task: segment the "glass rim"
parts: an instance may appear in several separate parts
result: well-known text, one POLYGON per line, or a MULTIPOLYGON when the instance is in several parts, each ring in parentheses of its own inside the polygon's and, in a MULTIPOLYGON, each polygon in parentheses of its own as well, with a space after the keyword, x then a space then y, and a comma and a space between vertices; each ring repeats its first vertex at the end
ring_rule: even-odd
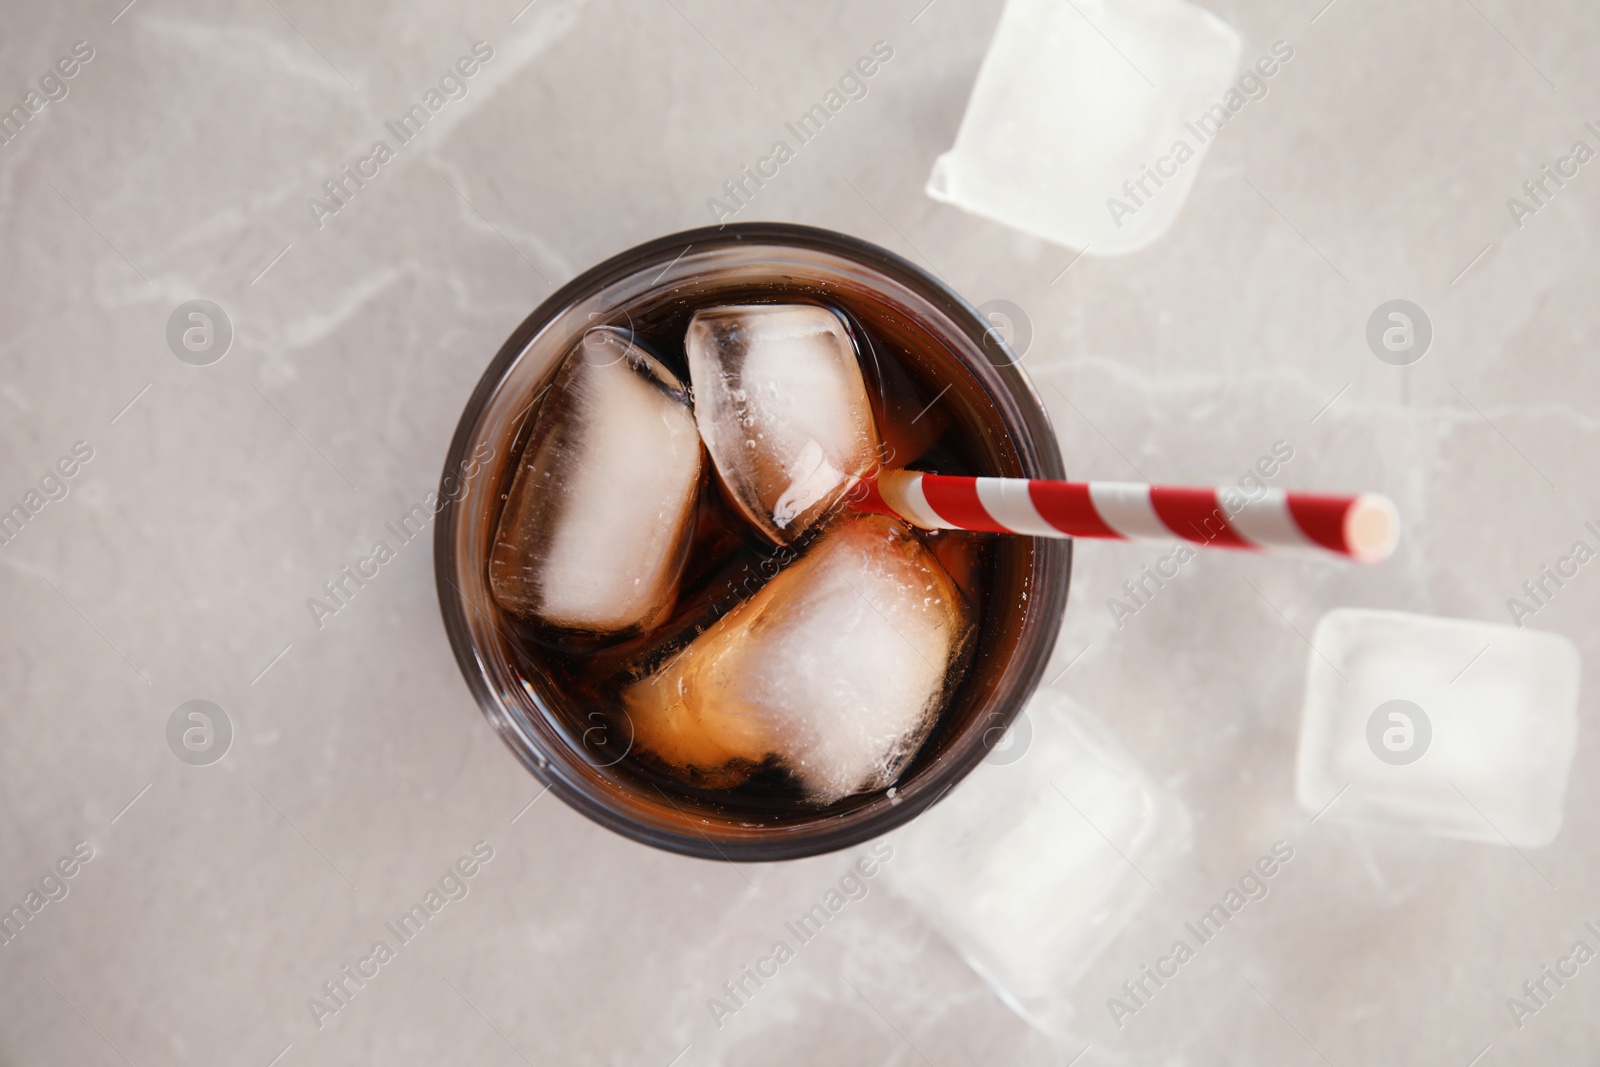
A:
POLYGON ((906 288, 933 306, 977 351, 998 347, 1008 359, 962 360, 992 402, 1003 395, 1020 427, 998 418, 1028 478, 1065 478, 1058 442, 1041 399, 1008 346, 979 311, 934 274, 896 254, 858 238, 824 229, 790 223, 750 222, 695 229, 659 237, 623 251, 578 274, 542 301, 512 332, 485 369, 462 412, 443 463, 434 540, 436 586, 445 629, 463 677, 485 717, 532 775, 575 810, 632 840, 681 854, 728 862, 796 859, 844 849, 879 836, 930 808, 987 756, 1038 687, 1061 627, 1067 599, 1072 553, 1069 539, 1035 539, 1024 618, 1002 675, 1003 698, 991 698, 936 760, 902 782, 892 798, 850 812, 826 814, 763 834, 717 840, 704 831, 682 832, 649 823, 562 771, 567 752, 555 752, 527 730, 493 685, 467 617, 472 607, 454 581, 460 550, 460 518, 466 497, 457 477, 476 441, 485 411, 512 369, 540 333, 576 304, 654 266, 674 264, 690 250, 776 245, 829 254, 865 267, 906 288))

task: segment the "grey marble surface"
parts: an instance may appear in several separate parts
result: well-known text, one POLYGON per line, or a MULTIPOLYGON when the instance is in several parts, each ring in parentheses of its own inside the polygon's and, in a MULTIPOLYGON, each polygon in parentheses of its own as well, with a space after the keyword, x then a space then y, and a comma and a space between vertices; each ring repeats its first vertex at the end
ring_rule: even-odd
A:
MULTIPOLYGON (((719 5, 702 0, 434 0, 328 5, 290 0, 17 0, 3 14, 0 101, 17 101, 82 40, 94 54, 0 153, 0 506, 19 504, 80 440, 93 454, 0 552, 0 904, 19 902, 82 841, 94 855, 0 952, 0 1063, 277 1064, 1066 1064, 1091 1064, 1578 1064, 1600 1045, 1600 973, 1587 966, 1519 1029, 1505 1003, 1600 918, 1595 697, 1586 689, 1565 827, 1552 846, 1531 852, 1311 821, 1294 801, 1293 763, 1311 627, 1327 609, 1348 604, 1508 622, 1505 600, 1600 518, 1592 474, 1600 443, 1598 164, 1589 164, 1519 229, 1505 200, 1600 122, 1600 14, 1577 0, 1214 2, 1254 56, 1284 38, 1297 58, 1218 140, 1173 231, 1147 251, 1111 261, 1075 255, 927 200, 921 188, 953 136, 1000 5, 967 1, 719 5), (1378 569, 1209 554, 1120 631, 1103 602, 1161 548, 1082 544, 1053 683, 1093 710, 1194 813, 1195 850, 1072 991, 1082 1039, 1055 1046, 1028 1030, 931 931, 875 887, 719 1030, 705 1002, 840 877, 848 857, 739 868, 678 858, 621 840, 539 793, 474 707, 444 641, 427 543, 412 542, 320 630, 305 604, 432 487, 461 407, 501 339, 555 286, 602 258, 655 235, 708 223, 707 201, 879 39, 895 59, 739 216, 808 222, 860 235, 929 266, 975 302, 1005 298, 1025 308, 1035 334, 1027 356, 1076 475, 1178 482, 1231 481, 1281 438, 1297 449, 1280 485, 1387 491, 1409 523, 1397 558, 1378 569), (1298 849, 1270 896, 1121 1031, 1107 1025, 1104 1000, 1279 837, 1298 849), (480 840, 492 853, 453 901, 319 1029, 307 1005, 480 840), (339 211, 318 220, 306 204, 478 42, 494 50, 467 85, 339 211), (1407 369, 1378 362, 1363 339, 1372 308, 1398 296, 1424 306, 1436 330, 1429 356, 1407 369), (235 330, 227 356, 204 368, 175 359, 164 334, 174 308, 197 297, 223 306, 235 330), (185 766, 166 744, 173 709, 199 698, 224 708, 236 735, 220 763, 185 766)), ((1575 640, 1593 671, 1600 575, 1585 569, 1532 622, 1575 640)))

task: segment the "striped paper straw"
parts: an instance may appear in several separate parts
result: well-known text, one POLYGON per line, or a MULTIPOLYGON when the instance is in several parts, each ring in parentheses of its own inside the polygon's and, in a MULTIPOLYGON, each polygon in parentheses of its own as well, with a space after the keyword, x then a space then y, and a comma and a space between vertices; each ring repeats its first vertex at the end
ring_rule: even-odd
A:
POLYGON ((920 528, 1017 533, 1036 536, 1106 538, 1144 541, 1177 538, 1198 544, 1239 549, 1307 548, 1325 550, 1363 562, 1378 562, 1391 555, 1399 535, 1398 513, 1389 498, 1375 494, 1336 496, 1268 489, 1252 498, 1239 489, 1179 488, 1115 482, 1083 483, 1004 478, 949 476, 907 471, 884 471, 862 481, 852 497, 861 509, 895 515, 920 528))

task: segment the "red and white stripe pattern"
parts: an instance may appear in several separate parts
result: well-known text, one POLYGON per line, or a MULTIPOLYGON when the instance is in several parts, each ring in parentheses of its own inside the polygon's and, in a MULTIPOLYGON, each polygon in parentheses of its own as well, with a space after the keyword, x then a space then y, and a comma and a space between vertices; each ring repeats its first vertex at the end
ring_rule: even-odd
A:
POLYGON ((1378 562, 1392 554, 1398 535, 1398 516, 1393 503, 1379 494, 1336 496, 1267 489, 1249 497, 1242 489, 1180 488, 1116 482, 1076 482, 939 475, 908 471, 885 471, 863 480, 855 493, 858 508, 892 514, 920 528, 1002 532, 1051 537, 1081 537, 1141 540, 1180 539, 1204 545, 1242 549, 1295 548, 1327 550, 1363 562, 1378 562))

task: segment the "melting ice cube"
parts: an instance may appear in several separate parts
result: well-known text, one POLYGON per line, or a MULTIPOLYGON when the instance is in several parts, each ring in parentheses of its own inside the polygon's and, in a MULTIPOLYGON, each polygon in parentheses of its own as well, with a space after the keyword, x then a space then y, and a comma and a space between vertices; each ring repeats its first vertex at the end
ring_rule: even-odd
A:
POLYGON ((845 321, 832 310, 813 305, 749 305, 712 308, 695 314, 685 340, 699 429, 722 481, 739 509, 775 543, 792 542, 878 460, 878 437, 854 342, 845 321))
POLYGON ((1009 0, 972 92, 954 147, 938 159, 926 187, 931 197, 1067 246, 1102 256, 1130 252, 1150 244, 1169 228, 1187 197, 1213 137, 1246 98, 1228 88, 1239 67, 1241 43, 1237 34, 1216 16, 1183 0, 1009 0))
POLYGON ((1151 897, 1152 887, 1192 845, 1191 819, 1183 803, 1152 779, 1106 726, 1062 695, 1042 689, 1013 727, 1005 761, 983 763, 942 801, 894 836, 895 859, 883 869, 893 891, 909 902, 986 979, 1006 1003, 1044 1032, 1064 1037, 1073 1014, 1065 994, 1151 897))
POLYGON ((929 733, 943 701, 949 678, 973 630, 970 612, 948 574, 906 526, 884 516, 841 516, 805 554, 710 628, 657 673, 636 683, 623 694, 638 745, 678 768, 725 779, 729 768, 751 770, 772 755, 797 778, 814 799, 825 804, 853 793, 889 786, 929 733))
POLYGON ((1332 822, 1389 824, 1423 830, 1437 835, 1526 848, 1547 846, 1560 831, 1570 768, 1575 754, 1580 657, 1571 641, 1559 635, 1479 622, 1374 610, 1338 609, 1322 617, 1313 637, 1297 763, 1297 794, 1302 806, 1332 822))
POLYGON ((624 331, 601 326, 589 331, 568 357, 545 396, 505 506, 490 559, 490 584, 498 602, 511 613, 565 627, 602 632, 654 626, 670 613, 686 554, 687 538, 702 472, 702 450, 683 384, 624 331))

